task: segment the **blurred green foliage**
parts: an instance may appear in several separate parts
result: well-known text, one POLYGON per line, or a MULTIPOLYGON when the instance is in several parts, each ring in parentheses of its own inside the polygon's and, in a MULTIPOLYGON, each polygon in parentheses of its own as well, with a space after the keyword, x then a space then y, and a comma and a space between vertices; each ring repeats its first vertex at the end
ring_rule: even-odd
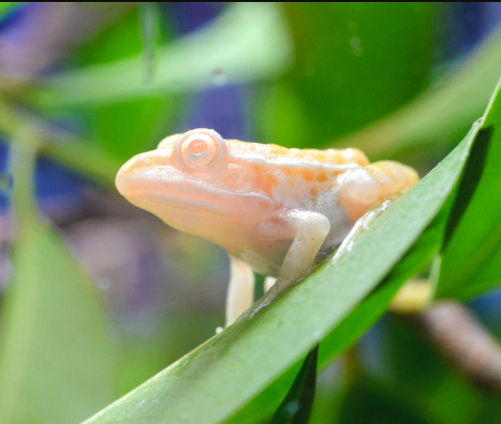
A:
POLYGON ((20 4, 19 2, 0 2, 0 19, 4 15, 10 12, 17 7, 21 5, 20 4))
MULTIPOLYGON (((376 4, 330 3, 228 4, 219 16, 195 32, 177 36, 170 9, 154 3, 126 8, 86 40, 76 45, 52 71, 20 84, 0 79, 0 134, 14 145, 49 156, 110 188, 118 166, 131 155, 153 147, 165 135, 178 130, 191 96, 222 84, 245 84, 251 94, 245 98, 245 114, 258 140, 296 147, 322 147, 348 144, 366 150, 372 158, 395 157, 430 170, 482 114, 501 72, 501 32, 496 32, 475 51, 438 80, 433 78, 436 56, 443 48, 439 32, 447 16, 445 6, 436 3, 376 4), (71 130, 56 129, 53 122, 68 124, 71 130)), ((87 422, 129 421, 258 423, 268 420, 284 399, 309 349, 320 343, 318 364, 320 375, 311 423, 401 422, 442 424, 499 422, 501 414, 499 399, 474 387, 396 316, 387 318, 380 348, 384 357, 384 373, 373 370, 353 346, 384 313, 395 293, 406 280, 424 269, 434 257, 437 270, 431 277, 439 295, 468 300, 501 284, 501 202, 501 176, 497 164, 501 159, 501 95, 493 98, 483 123, 477 123, 461 144, 416 187, 377 220, 336 264, 327 261, 302 283, 251 319, 244 319, 178 361, 87 422), (332 360, 343 355, 345 362, 332 372, 332 360)), ((151 337, 124 335, 102 309, 100 296, 67 250, 58 233, 33 213, 30 183, 32 163, 15 163, 13 200, 20 230, 13 244, 13 276, 3 297, 0 354, 0 421, 7 423, 78 423, 139 384, 211 335, 221 317, 211 311, 174 310, 151 337)), ((198 249, 186 263, 186 272, 203 279, 214 258, 198 244, 187 244, 198 249)), ((20 5, 10 1, 0 3, 0 19, 20 5)), ((288 398, 307 396, 312 384, 288 398)), ((178 250, 185 252, 182 243, 171 241, 178 250)))
POLYGON ((295 47, 295 64, 279 79, 271 82, 263 87, 256 110, 260 111, 258 118, 263 139, 287 146, 325 146, 335 138, 354 130, 394 110, 409 100, 425 87, 429 81, 433 57, 436 50, 438 4, 415 3, 411 4, 385 3, 376 7, 365 4, 341 3, 328 3, 321 7, 313 3, 287 3, 285 9, 295 47))
MULTIPOLYGON (((139 151, 147 150, 167 132, 167 128, 172 126, 176 111, 179 110, 178 96, 152 92, 139 98, 113 101, 100 104, 86 104, 76 110, 86 118, 86 132, 93 135, 106 150, 123 161, 139 151)), ((142 57, 144 48, 143 38, 139 29, 139 9, 134 9, 124 18, 105 30, 96 38, 87 43, 76 55, 76 68, 83 68, 94 65, 106 65, 122 59, 133 57, 142 57)), ((148 42, 153 44, 153 49, 173 39, 166 25, 159 26, 165 21, 160 14, 158 7, 154 7, 151 13, 154 20, 150 25, 156 22, 160 28, 148 42)), ((146 63, 143 67, 143 83, 148 84, 147 66, 155 66, 155 62, 150 65, 146 63)))
POLYGON ((56 234, 42 223, 35 223, 21 235, 14 248, 13 266, 15 271, 2 310, 2 345, 0 360, 0 421, 5 423, 58 422, 77 422, 114 399, 114 385, 115 363, 111 340, 107 331, 102 308, 96 297, 96 291, 87 275, 83 274, 56 234))

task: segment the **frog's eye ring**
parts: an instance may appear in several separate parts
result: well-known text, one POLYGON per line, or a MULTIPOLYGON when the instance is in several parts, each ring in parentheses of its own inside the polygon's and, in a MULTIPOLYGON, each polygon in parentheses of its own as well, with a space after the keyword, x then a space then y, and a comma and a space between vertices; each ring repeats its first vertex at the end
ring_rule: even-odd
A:
POLYGON ((197 129, 185 133, 179 140, 177 146, 177 154, 179 159, 184 166, 193 169, 205 168, 215 163, 222 155, 225 148, 225 144, 221 136, 215 131, 207 129, 197 129))

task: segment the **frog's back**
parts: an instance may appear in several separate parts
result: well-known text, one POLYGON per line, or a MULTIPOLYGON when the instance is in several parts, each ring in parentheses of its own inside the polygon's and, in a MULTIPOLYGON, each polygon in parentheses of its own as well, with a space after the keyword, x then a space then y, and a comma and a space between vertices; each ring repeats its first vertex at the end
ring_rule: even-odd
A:
POLYGON ((403 192, 414 185, 418 179, 417 173, 412 169, 394 161, 384 161, 371 164, 364 153, 354 148, 324 150, 288 148, 272 144, 249 143, 236 140, 226 140, 228 148, 235 159, 241 158, 259 179, 259 184, 276 202, 289 207, 311 207, 318 204, 318 200, 327 192, 332 193, 331 208, 339 208, 338 198, 353 222, 371 208, 388 198, 403 192))
POLYGON ((363 166, 368 165, 369 161, 364 153, 357 149, 352 148, 342 149, 334 149, 332 148, 323 150, 313 149, 288 148, 273 144, 267 144, 244 142, 237 140, 226 140, 229 150, 237 157, 254 158, 263 160, 270 163, 295 165, 306 164, 310 166, 315 165, 330 165, 334 166, 339 165, 349 165, 351 164, 363 166))

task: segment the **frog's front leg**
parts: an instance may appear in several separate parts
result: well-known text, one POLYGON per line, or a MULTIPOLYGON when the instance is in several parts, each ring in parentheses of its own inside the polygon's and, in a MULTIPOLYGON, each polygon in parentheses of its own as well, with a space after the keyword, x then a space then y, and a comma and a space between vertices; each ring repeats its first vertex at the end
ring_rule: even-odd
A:
POLYGON ((230 280, 227 293, 226 306, 226 326, 230 325, 247 309, 253 304, 254 298, 254 287, 255 281, 254 274, 251 267, 241 260, 235 257, 230 255, 230 280))
POLYGON ((281 292, 291 284, 303 277, 304 277, 313 264, 318 253, 329 233, 330 229, 330 223, 327 217, 317 212, 299 210, 288 212, 286 219, 294 229, 294 238, 287 252, 279 270, 277 281, 273 286, 272 296, 281 292))
MULTIPOLYGON (((317 212, 295 210, 288 212, 284 218, 294 230, 294 237, 280 267, 277 280, 273 287, 272 297, 285 289, 291 284, 304 276, 312 265, 330 230, 330 223, 327 217, 317 212)), ((226 307, 226 326, 231 325, 241 314, 252 305, 254 298, 254 275, 251 267, 241 260, 230 255, 231 269, 231 275, 228 289, 226 307)))

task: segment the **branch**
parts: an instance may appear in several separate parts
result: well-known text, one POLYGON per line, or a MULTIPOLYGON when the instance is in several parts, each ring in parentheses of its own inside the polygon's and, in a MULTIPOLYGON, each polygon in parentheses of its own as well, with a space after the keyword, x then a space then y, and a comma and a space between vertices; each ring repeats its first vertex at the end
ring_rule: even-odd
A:
POLYGON ((418 326, 435 347, 464 375, 478 387, 501 394, 501 344, 492 337, 474 315, 465 307, 458 302, 448 301, 440 301, 424 312, 409 315, 411 321, 418 326))

